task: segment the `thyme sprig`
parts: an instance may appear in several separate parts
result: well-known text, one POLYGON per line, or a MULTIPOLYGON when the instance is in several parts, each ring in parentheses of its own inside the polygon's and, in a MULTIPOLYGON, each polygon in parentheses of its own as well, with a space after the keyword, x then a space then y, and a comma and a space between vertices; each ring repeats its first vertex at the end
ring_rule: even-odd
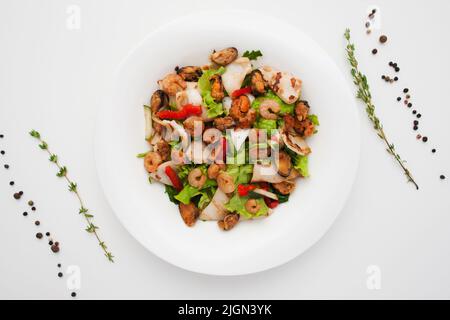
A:
POLYGON ((59 162, 57 155, 50 152, 48 144, 42 139, 40 133, 35 130, 31 130, 29 134, 40 142, 39 147, 44 150, 49 154, 49 161, 55 164, 58 168, 57 177, 64 178, 68 184, 69 191, 74 193, 79 201, 80 207, 79 212, 85 219, 87 223, 86 231, 94 235, 97 240, 99 245, 104 252, 104 254, 110 262, 114 262, 114 258, 113 254, 109 251, 107 246, 104 241, 102 241, 97 231, 100 228, 93 223, 93 215, 89 213, 89 209, 86 208, 78 190, 77 184, 70 179, 67 174, 68 170, 66 166, 62 166, 59 162))
POLYGON ((375 107, 372 102, 372 99, 368 83, 367 78, 358 68, 358 63, 355 56, 355 46, 350 39, 350 29, 346 29, 344 35, 347 42, 346 51, 348 60, 351 66, 351 73, 354 83, 357 87, 357 98, 361 100, 365 103, 368 117, 373 124, 375 130, 378 136, 383 140, 387 147, 387 152, 393 156, 403 170, 409 182, 412 182, 415 186, 417 190, 420 188, 405 165, 405 162, 396 151, 394 144, 390 143, 385 133, 382 125, 375 113, 375 107))

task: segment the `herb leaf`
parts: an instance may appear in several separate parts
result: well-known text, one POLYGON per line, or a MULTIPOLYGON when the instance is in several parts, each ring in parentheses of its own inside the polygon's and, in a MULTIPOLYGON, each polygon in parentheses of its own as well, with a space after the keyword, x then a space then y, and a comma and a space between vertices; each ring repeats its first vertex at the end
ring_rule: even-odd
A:
POLYGON ((77 184, 70 180, 67 174, 67 167, 61 165, 58 160, 58 156, 50 152, 49 148, 47 143, 41 139, 40 133, 35 130, 32 130, 28 133, 34 138, 35 138, 40 142, 39 147, 47 152, 49 156, 49 161, 55 164, 59 171, 56 175, 61 178, 65 179, 69 187, 69 191, 74 193, 78 200, 80 205, 79 212, 85 219, 87 223, 86 231, 93 234, 99 243, 100 246, 104 252, 104 254, 110 262, 114 262, 114 257, 111 252, 108 251, 105 243, 101 239, 96 230, 100 228, 92 222, 93 215, 87 213, 88 209, 84 205, 83 201, 77 187, 77 184))
POLYGON ((370 121, 371 121, 376 132, 379 138, 383 140, 387 148, 388 153, 391 154, 401 167, 409 182, 413 183, 417 190, 420 188, 405 165, 405 162, 396 151, 394 145, 390 143, 385 133, 381 122, 375 113, 375 107, 372 102, 372 98, 366 76, 359 70, 357 61, 355 55, 355 46, 350 39, 350 29, 346 29, 344 35, 344 36, 347 41, 346 49, 347 55, 347 59, 351 67, 351 71, 350 72, 353 78, 353 82, 357 88, 357 92, 356 97, 362 101, 363 101, 366 107, 366 112, 370 121))
POLYGON ((248 51, 248 50, 244 52, 243 57, 246 57, 250 59, 251 60, 255 60, 259 57, 263 56, 263 55, 260 50, 256 50, 248 51))

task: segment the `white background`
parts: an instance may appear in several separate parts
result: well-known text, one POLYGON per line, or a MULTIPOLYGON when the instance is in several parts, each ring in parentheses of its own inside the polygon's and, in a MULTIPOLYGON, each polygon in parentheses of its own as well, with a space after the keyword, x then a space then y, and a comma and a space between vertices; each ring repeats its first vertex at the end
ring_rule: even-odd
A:
POLYGON ((448 75, 450 70, 449 21, 450 2, 445 0, 421 1, 226 1, 226 6, 270 13, 299 27, 319 43, 336 62, 342 71, 348 74, 348 65, 345 59, 343 31, 351 26, 361 67, 368 75, 378 113, 388 134, 408 164, 421 189, 416 191, 385 151, 381 142, 374 133, 360 104, 362 146, 359 172, 351 195, 339 218, 322 240, 306 253, 283 266, 254 275, 234 277, 214 277, 191 273, 165 263, 138 244, 119 223, 104 197, 96 174, 93 145, 96 113, 102 101, 106 82, 126 53, 156 27, 174 18, 203 9, 221 9, 224 1, 82 1, 48 0, 11 1, 0 0, 0 132, 6 136, 0 140, 0 148, 8 153, 0 159, 0 298, 71 298, 65 280, 57 277, 57 263, 63 263, 63 271, 69 264, 81 267, 81 289, 77 292, 80 298, 221 299, 384 298, 450 298, 450 202, 448 181, 439 180, 440 173, 450 175, 448 75), (101 234, 117 258, 114 264, 107 262, 93 237, 85 232, 83 221, 77 212, 77 200, 67 191, 66 184, 55 176, 55 169, 27 132, 33 128, 39 130, 54 151, 69 168, 69 174, 78 184, 87 205, 93 212, 101 234), (404 86, 410 88, 414 105, 422 114, 419 131, 429 137, 429 143, 418 142, 412 129, 412 112, 396 101, 404 86), (364 22, 369 5, 379 6, 380 28, 371 37, 365 35, 364 22), (73 3, 81 8, 81 30, 68 30, 66 8, 73 3), (61 251, 57 256, 51 253, 46 242, 35 238, 37 231, 50 231, 61 244, 61 251), (381 273, 381 290, 369 290, 366 284, 369 265, 379 266, 381 273), (391 60, 397 61, 401 69, 399 82, 391 85, 380 80, 381 73, 394 73, 386 64, 391 60), (25 218, 22 214, 29 199, 34 200, 39 210, 25 218), (381 32, 389 36, 388 44, 380 46, 376 40, 381 32), (13 200, 12 193, 19 190, 26 192, 21 201, 13 200), (38 228, 34 226, 35 215, 43 224, 38 228), (380 48, 376 57, 370 53, 373 47, 380 48), (10 163, 10 170, 3 170, 3 163, 10 163), (17 183, 15 187, 8 186, 11 179, 17 183), (434 146, 438 151, 433 155, 430 151, 434 146))

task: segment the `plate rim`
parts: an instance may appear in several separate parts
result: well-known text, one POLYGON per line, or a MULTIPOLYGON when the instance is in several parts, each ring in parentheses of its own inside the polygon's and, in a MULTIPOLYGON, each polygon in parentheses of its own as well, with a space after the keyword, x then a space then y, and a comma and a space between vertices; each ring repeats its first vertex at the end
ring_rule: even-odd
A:
MULTIPOLYGON (((201 268, 193 268, 177 263, 162 255, 146 245, 138 236, 134 234, 129 226, 115 209, 112 201, 106 190, 105 181, 104 177, 106 173, 100 164, 100 151, 102 147, 100 136, 100 119, 110 97, 112 88, 121 69, 130 57, 144 44, 155 35, 171 25, 178 24, 188 20, 205 14, 219 16, 230 13, 242 15, 249 14, 251 11, 241 10, 227 10, 221 13, 203 10, 198 12, 178 17, 160 25, 144 36, 142 40, 132 47, 116 67, 110 79, 105 87, 105 92, 101 106, 98 109, 95 123, 94 152, 95 163, 97 175, 100 181, 102 191, 109 205, 120 223, 135 240, 148 251, 162 260, 187 271, 214 276, 234 276, 258 273, 266 271, 283 265, 299 257, 307 251, 316 246, 319 241, 325 236, 343 210, 352 192, 356 179, 359 168, 360 161, 361 139, 359 114, 356 106, 356 102, 353 98, 351 105, 355 107, 353 112, 356 119, 353 130, 355 134, 352 138, 356 140, 353 150, 352 160, 353 164, 352 169, 350 182, 344 196, 339 203, 339 208, 323 230, 320 234, 314 237, 314 241, 303 250, 298 252, 296 251, 288 257, 283 259, 278 259, 276 262, 262 268, 253 268, 256 270, 240 272, 216 272, 210 269, 208 270, 201 268)), ((340 76, 345 83, 345 93, 349 98, 353 96, 344 74, 338 67, 336 63, 324 49, 312 38, 306 33, 298 27, 271 15, 257 13, 258 15, 294 29, 314 44, 323 54, 340 76)))

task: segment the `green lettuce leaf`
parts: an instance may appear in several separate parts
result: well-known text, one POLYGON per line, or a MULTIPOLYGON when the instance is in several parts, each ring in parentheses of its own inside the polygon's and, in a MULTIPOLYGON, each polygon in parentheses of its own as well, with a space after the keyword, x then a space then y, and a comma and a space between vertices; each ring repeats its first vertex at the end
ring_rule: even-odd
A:
POLYGON ((211 95, 211 86, 210 79, 213 75, 218 74, 222 75, 225 71, 225 67, 220 67, 219 69, 215 69, 205 70, 201 76, 198 81, 198 87, 201 94, 203 98, 203 102, 207 109, 207 116, 210 118, 214 118, 222 114, 223 114, 224 110, 222 104, 223 103, 218 103, 214 101, 213 97, 211 95))
POLYGON ((204 70, 202 76, 199 78, 198 83, 198 87, 202 96, 204 96, 209 92, 211 91, 211 86, 210 79, 213 75, 218 74, 222 75, 225 71, 225 67, 221 67, 218 69, 214 69, 204 70))
POLYGON ((170 201, 178 205, 179 202, 175 197, 178 192, 174 187, 167 185, 165 185, 165 192, 168 196, 170 201))
POLYGON ((277 129, 277 122, 276 120, 266 119, 259 117, 255 124, 255 127, 261 129, 270 130, 277 129))
POLYGON ((211 95, 211 91, 208 91, 203 98, 203 101, 207 108, 207 117, 210 118, 214 118, 224 113, 224 111, 222 103, 218 103, 214 101, 214 99, 211 95))
POLYGON ((201 189, 197 188, 194 187, 188 184, 186 184, 183 188, 174 198, 179 201, 185 204, 191 203, 191 199, 203 193, 207 189, 211 187, 215 187, 217 184, 216 180, 208 179, 207 180, 201 189))
POLYGON ((310 114, 309 116, 308 114, 308 118, 315 126, 319 126, 320 124, 318 118, 318 116, 314 114, 310 114))
POLYGON ((249 183, 252 177, 253 171, 253 165, 251 164, 247 164, 243 165, 227 165, 227 167, 226 172, 232 176, 234 180, 235 185, 241 184, 245 184, 249 183))
POLYGON ((241 197, 236 193, 225 206, 226 209, 231 212, 236 212, 246 218, 252 218, 260 216, 267 214, 268 210, 268 208, 263 199, 264 198, 256 199, 260 206, 260 208, 258 212, 254 214, 252 214, 245 209, 245 205, 246 201, 250 198, 247 196, 241 197))
POLYGON ((300 174, 304 177, 308 177, 309 176, 308 161, 308 157, 306 156, 298 155, 297 153, 293 159, 294 168, 298 170, 300 174))

